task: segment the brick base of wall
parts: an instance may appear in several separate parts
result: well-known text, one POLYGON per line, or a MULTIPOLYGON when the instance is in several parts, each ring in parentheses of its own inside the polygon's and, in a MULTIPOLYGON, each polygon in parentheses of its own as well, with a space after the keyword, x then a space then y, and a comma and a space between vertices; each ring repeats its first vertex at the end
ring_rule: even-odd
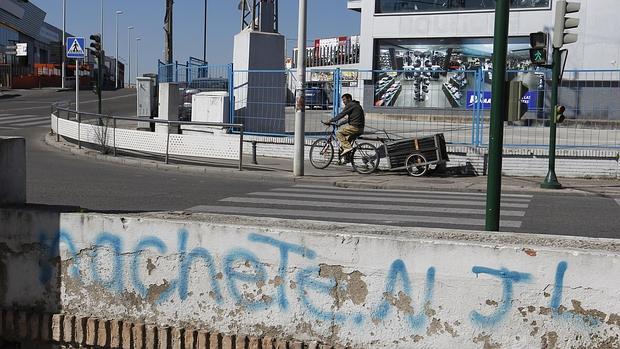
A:
POLYGON ((247 336, 239 334, 226 334, 211 332, 194 328, 182 328, 154 325, 115 319, 111 320, 91 317, 79 317, 69 314, 59 313, 55 314, 31 312, 8 309, 0 310, 0 344, 3 340, 11 342, 36 342, 50 344, 56 344, 63 347, 142 349, 349 349, 343 346, 332 346, 313 341, 307 342, 266 337, 247 336))

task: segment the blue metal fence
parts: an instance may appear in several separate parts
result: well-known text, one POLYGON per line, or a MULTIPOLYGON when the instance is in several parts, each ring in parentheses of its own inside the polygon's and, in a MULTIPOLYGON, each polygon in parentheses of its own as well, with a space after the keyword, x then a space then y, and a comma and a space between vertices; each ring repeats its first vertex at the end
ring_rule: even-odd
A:
MULTIPOLYGON (((305 96, 306 108, 306 130, 310 134, 324 131, 321 121, 329 119, 341 111, 340 96, 347 92, 362 103, 367 114, 366 133, 378 132, 391 134, 397 137, 412 137, 442 132, 449 143, 484 147, 488 146, 492 71, 483 69, 468 70, 412 69, 388 71, 348 69, 307 69, 305 96)), ((159 82, 177 82, 186 87, 202 90, 214 89, 227 91, 231 97, 228 122, 244 123, 250 133, 289 135, 294 132, 294 112, 296 77, 296 70, 235 70, 232 65, 218 66, 199 64, 190 60, 184 63, 159 64, 159 82)), ((565 105, 567 120, 558 127, 558 147, 620 148, 620 70, 565 71, 560 88, 560 104, 565 105)), ((539 86, 531 88, 523 101, 528 105, 528 111, 522 120, 505 124, 504 145, 508 147, 548 147, 549 130, 551 74, 549 70, 536 70, 539 86)), ((527 71, 509 70, 506 78, 520 80, 527 71)))

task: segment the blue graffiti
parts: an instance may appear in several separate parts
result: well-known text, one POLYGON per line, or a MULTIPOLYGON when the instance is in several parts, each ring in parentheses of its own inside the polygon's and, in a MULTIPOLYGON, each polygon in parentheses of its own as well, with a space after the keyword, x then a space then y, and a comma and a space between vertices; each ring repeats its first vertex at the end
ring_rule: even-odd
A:
MULTIPOLYGON (((131 274, 133 286, 141 297, 146 298, 148 294, 148 290, 141 280, 140 271, 140 255, 138 252, 145 250, 149 247, 155 248, 160 254, 164 254, 167 252, 167 248, 164 242, 160 239, 156 237, 148 237, 143 239, 139 242, 134 250, 135 252, 131 266, 131 274)), ((155 302, 160 303, 169 297, 176 287, 176 280, 170 280, 167 289, 161 292, 155 302)))
POLYGON ((529 282, 532 278, 530 274, 511 271, 505 268, 498 270, 485 267, 474 266, 471 271, 476 274, 486 274, 497 277, 502 279, 503 289, 502 302, 500 307, 491 315, 483 315, 476 311, 471 312, 470 316, 473 323, 485 327, 487 327, 495 325, 502 321, 510 309, 513 295, 513 283, 524 282, 529 282))
POLYGON ((555 282, 553 290, 553 294, 551 298, 551 303, 550 305, 553 315, 556 316, 559 314, 559 310, 562 300, 563 288, 563 284, 564 276, 568 266, 566 262, 562 260, 558 265, 556 269, 555 282))
POLYGON ((315 258, 316 254, 313 250, 305 248, 304 246, 289 243, 266 236, 253 233, 249 235, 248 240, 254 242, 267 244, 278 248, 280 252, 280 262, 278 270, 279 283, 277 287, 278 297, 278 304, 281 310, 287 310, 289 305, 286 294, 286 285, 288 266, 288 260, 289 252, 295 253, 311 260, 315 258))
POLYGON ((333 277, 325 281, 318 280, 319 274, 319 267, 311 267, 300 270, 296 276, 298 295, 303 306, 307 309, 310 314, 320 320, 327 321, 332 321, 338 323, 342 323, 346 321, 346 316, 338 312, 321 309, 312 303, 309 295, 307 291, 310 289, 314 290, 326 295, 330 295, 331 291, 336 287, 336 281, 333 277))
POLYGON ((39 276, 39 280, 42 284, 46 284, 52 279, 53 267, 51 264, 51 259, 60 256, 59 250, 61 241, 66 245, 71 258, 74 260, 71 266, 68 270, 70 276, 75 278, 79 276, 79 257, 77 250, 69 233, 63 230, 59 230, 52 241, 48 243, 47 237, 44 233, 40 233, 39 238, 40 243, 44 246, 47 246, 47 253, 46 260, 41 263, 39 276))
POLYGON ((267 273, 264 266, 255 254, 248 250, 244 249, 233 249, 224 256, 223 263, 223 268, 227 283, 228 290, 234 301, 250 310, 266 309, 270 305, 272 301, 271 297, 265 295, 257 300, 249 299, 241 294, 237 284, 238 281, 259 285, 261 283, 265 283, 267 279, 267 273), (246 273, 237 271, 234 263, 238 261, 252 269, 254 273, 246 273))
MULTIPOLYGON (((389 297, 397 298, 396 287, 398 280, 401 280, 404 295, 410 299, 412 292, 411 284, 407 270, 403 261, 399 259, 393 262, 388 273, 386 281, 385 295, 382 301, 372 315, 373 319, 383 320, 389 315, 393 306, 388 298, 389 297)), ((435 268, 431 267, 427 270, 426 277, 426 282, 423 303, 420 311, 417 315, 412 313, 407 314, 407 320, 411 328, 416 329, 422 328, 426 322, 426 315, 423 310, 425 306, 430 305, 432 298, 435 280, 435 268)))
POLYGON ((97 238, 95 244, 95 250, 91 262, 91 271, 93 279, 95 282, 118 293, 122 292, 124 287, 123 276, 123 262, 121 257, 122 247, 122 241, 118 236, 103 232, 97 238), (98 269, 99 263, 99 247, 102 247, 108 244, 112 249, 114 257, 113 271, 110 280, 104 280, 102 279, 98 269))
POLYGON ((189 272, 195 260, 201 260, 207 265, 212 290, 216 301, 220 305, 223 301, 223 299, 217 279, 215 265, 213 258, 206 248, 198 247, 193 249, 188 253, 186 253, 188 232, 183 229, 178 233, 179 245, 179 252, 181 260, 181 264, 179 274, 179 279, 178 284, 180 300, 185 300, 188 296, 189 272))

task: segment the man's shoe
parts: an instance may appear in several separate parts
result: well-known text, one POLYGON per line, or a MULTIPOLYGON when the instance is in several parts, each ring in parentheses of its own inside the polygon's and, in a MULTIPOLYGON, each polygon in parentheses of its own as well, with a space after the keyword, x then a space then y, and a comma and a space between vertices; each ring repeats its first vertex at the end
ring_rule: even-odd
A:
POLYGON ((341 157, 344 157, 345 155, 353 150, 353 148, 347 148, 349 149, 344 149, 341 154, 341 157))

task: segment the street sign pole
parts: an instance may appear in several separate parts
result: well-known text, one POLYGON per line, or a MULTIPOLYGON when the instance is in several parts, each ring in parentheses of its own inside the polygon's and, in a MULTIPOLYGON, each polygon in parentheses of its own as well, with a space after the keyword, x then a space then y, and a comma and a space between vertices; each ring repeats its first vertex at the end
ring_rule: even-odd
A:
POLYGON ((487 184, 486 216, 485 229, 488 231, 499 231, 501 192, 501 178, 503 143, 503 114, 506 109, 504 108, 506 101, 505 83, 508 33, 509 21, 509 0, 496 0, 493 58, 492 93, 493 98, 492 103, 490 132, 489 153, 489 162, 487 184))
POLYGON ((297 77, 295 113, 294 153, 293 170, 294 176, 304 176, 304 159, 305 137, 305 90, 306 72, 305 68, 306 40, 307 4, 306 0, 299 0, 298 38, 297 77))
POLYGON ((548 173, 545 178, 545 180, 541 184, 541 188, 550 189, 561 189, 562 187, 558 180, 555 172, 556 148, 557 126, 556 113, 555 111, 558 104, 558 93, 562 62, 561 61, 561 49, 553 47, 552 75, 552 86, 551 103, 553 110, 550 116, 550 128, 549 151, 548 173))
POLYGON ((75 83, 76 87, 75 90, 76 94, 75 99, 75 103, 76 117, 78 121, 79 119, 79 105, 80 101, 79 96, 80 85, 79 68, 79 61, 77 58, 75 61, 75 83))

